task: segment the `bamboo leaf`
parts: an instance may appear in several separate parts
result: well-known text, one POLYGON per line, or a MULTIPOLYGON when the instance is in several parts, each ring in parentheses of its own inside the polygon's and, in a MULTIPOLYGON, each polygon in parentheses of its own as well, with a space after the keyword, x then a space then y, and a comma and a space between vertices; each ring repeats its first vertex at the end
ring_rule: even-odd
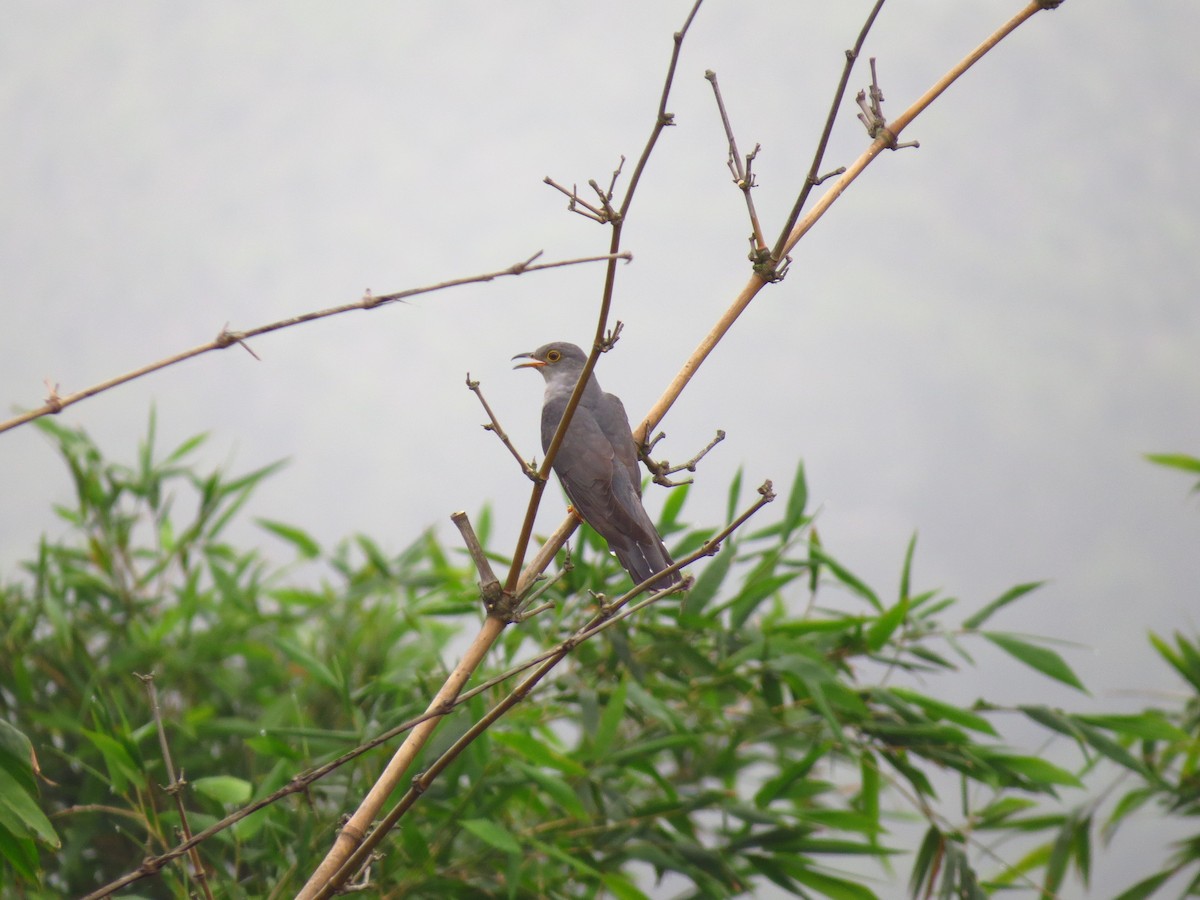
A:
POLYGON ((833 574, 837 580, 854 593, 865 599, 878 611, 883 612, 883 605, 876 594, 862 581, 827 553, 819 543, 813 541, 810 545, 810 557, 816 562, 827 567, 833 574))
POLYGON ((1115 897, 1114 900, 1142 900, 1151 896, 1164 884, 1176 874, 1177 869, 1171 868, 1160 872, 1138 882, 1115 897))
POLYGON ((686 594, 682 607, 684 614, 698 615, 717 593, 724 582, 735 559, 736 553, 734 543, 731 538, 701 572, 691 590, 686 594))
POLYGON ((293 546, 301 556, 307 559, 314 559, 320 556, 320 547, 316 540, 299 528, 280 522, 260 518, 255 520, 258 525, 293 546))
POLYGON ((931 825, 927 831, 918 850, 910 877, 909 888, 911 896, 916 897, 924 896, 926 886, 932 889, 932 880, 940 865, 944 850, 944 836, 935 826, 931 825))
POLYGON ((593 736, 591 758, 595 760, 602 760, 610 755, 620 725, 625 715, 626 701, 628 690, 627 679, 623 678, 613 690, 604 708, 593 736))
POLYGON ((8 830, 15 838, 35 837, 44 844, 56 849, 61 846, 59 838, 53 826, 36 802, 33 796, 5 769, 0 766, 0 830, 8 830))
POLYGON ((910 600, 906 594, 882 615, 878 617, 872 626, 867 630, 866 637, 867 645, 872 652, 878 652, 882 650, 898 627, 902 625, 907 616, 910 600))
POLYGON ((727 499, 726 522, 731 522, 737 517, 744 475, 743 468, 739 467, 736 472, 730 485, 727 499))
POLYGON ((892 688, 892 693, 901 698, 920 707, 934 720, 944 719, 969 729, 997 737, 997 732, 988 720, 974 713, 948 703, 931 698, 905 688, 892 688))
POLYGON ((189 781, 192 787, 199 793, 225 805, 238 805, 246 803, 252 795, 252 785, 246 780, 230 776, 210 776, 189 781))
POLYGON ((899 600, 908 600, 911 596, 910 583, 911 585, 911 568, 917 540, 917 533, 914 532, 907 546, 903 563, 901 576, 899 596, 899 600))
POLYGON ((1011 635, 994 632, 983 632, 983 637, 1021 662, 1051 678, 1086 693, 1086 688, 1058 653, 1047 648, 1035 645, 1011 635))
POLYGON ((502 852, 512 854, 518 854, 522 851, 520 845, 510 832, 494 822, 489 820, 476 818, 463 820, 461 824, 463 828, 485 843, 502 852))
POLYGON ((1046 582, 1039 581, 1017 585, 1009 589, 978 612, 964 620, 962 627, 969 630, 977 629, 992 616, 1001 609, 1040 587, 1046 582))
POLYGON ((799 462, 789 495, 783 521, 785 538, 804 522, 804 512, 807 502, 808 492, 803 462, 799 462))

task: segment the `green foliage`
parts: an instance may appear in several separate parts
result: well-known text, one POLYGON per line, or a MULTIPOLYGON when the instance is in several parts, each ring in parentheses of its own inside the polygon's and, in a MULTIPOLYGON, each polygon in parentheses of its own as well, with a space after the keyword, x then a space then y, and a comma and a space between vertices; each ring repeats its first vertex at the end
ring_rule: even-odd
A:
MULTIPOLYGON (((1168 468, 1173 468, 1193 475, 1200 474, 1200 458, 1181 454, 1145 454, 1145 459, 1168 468)), ((1200 480, 1193 489, 1193 491, 1200 491, 1200 480)))
MULTIPOLYGON (((1131 715, 1078 715, 1038 704, 1003 710, 982 700, 966 708, 936 697, 937 678, 970 663, 965 647, 996 647, 1014 664, 1082 690, 1066 660, 1039 640, 982 628, 1038 585, 1021 584, 953 624, 956 599, 912 589, 915 538, 907 547, 895 596, 870 587, 821 543, 806 518, 807 483, 801 467, 776 521, 727 539, 685 597, 662 600, 577 647, 541 687, 454 760, 389 836, 370 879, 391 895, 440 897, 645 896, 661 882, 672 894, 712 897, 750 895, 766 882, 802 897, 871 898, 873 883, 907 881, 914 896, 982 897, 1009 886, 1056 890, 1070 877, 1088 881, 1096 839, 1110 840, 1128 817, 1152 804, 1183 818, 1200 813, 1200 699, 1181 712, 1151 710, 1131 715), (1007 746, 1000 725, 1018 714, 1080 750, 1076 769, 1007 746), (1059 798, 1095 781, 1110 772, 1123 793, 1110 809, 1092 800, 1068 809, 1059 798), (891 829, 899 813, 923 823, 923 838, 891 829), (1022 849, 1001 860, 990 846, 1014 835, 1022 849)), ((0 878, 32 897, 83 894, 177 844, 179 822, 149 694, 135 673, 153 674, 172 762, 188 783, 182 797, 193 832, 424 709, 481 619, 474 572, 430 532, 396 554, 359 535, 329 550, 298 526, 259 519, 265 549, 234 546, 226 535, 272 466, 244 475, 198 474, 191 462, 199 437, 158 458, 152 422, 135 466, 109 463, 84 432, 43 424, 68 466, 77 500, 57 511, 71 530, 58 544, 42 540, 34 559, 0 591, 0 878)), ((278 801, 199 845, 208 879, 218 897, 294 894, 329 846, 339 816, 355 806, 383 764, 380 750, 335 770, 305 793, 278 801)), ((628 580, 597 539, 583 532, 549 611, 507 630, 475 683, 555 645, 595 611, 590 591, 616 597, 628 580)), ((420 765, 426 765, 504 695, 510 683, 471 698, 441 724, 420 765)), ((666 503, 661 527, 678 554, 700 547, 715 532, 683 524, 684 490, 666 503)), ((1173 878, 1195 876, 1199 837, 1126 894, 1146 897, 1173 878)), ((1172 645, 1154 637, 1161 656, 1200 694, 1200 648, 1178 635, 1172 645)), ((142 896, 184 897, 198 888, 183 859, 137 887, 142 896)), ((742 504, 740 474, 729 492, 729 520, 742 504)), ((486 542, 491 519, 485 510, 475 524, 486 542)))
MULTIPOLYGON (((441 623, 457 617, 471 591, 465 571, 434 564, 428 535, 390 560, 360 538, 321 556, 319 571, 269 564, 262 550, 235 547, 224 535, 259 483, 279 466, 232 477, 220 471, 200 475, 188 465, 202 438, 191 439, 160 459, 154 452, 154 423, 133 467, 108 463, 85 433, 44 420, 40 425, 64 457, 75 486, 76 503, 56 510, 72 532, 58 545, 43 540, 21 579, 7 582, 0 593, 0 705, 5 719, 31 739, 41 764, 40 807, 50 812, 54 828, 33 819, 13 798, 35 792, 26 750, 23 775, 6 754, 0 767, 22 790, 0 782, 0 850, 11 878, 33 884, 40 850, 47 896, 84 893, 178 842, 178 815, 162 788, 168 781, 146 690, 134 673, 155 675, 175 769, 192 783, 187 795, 193 831, 254 796, 270 792, 306 766, 341 752, 391 722, 415 714, 445 668, 443 651, 457 629, 441 623)), ((229 885, 223 896, 260 893, 264 886, 293 878, 298 846, 324 843, 330 825, 325 806, 285 801, 204 846, 202 854, 229 885)), ((266 532, 283 540, 299 561, 313 560, 318 545, 300 530, 268 523, 266 532)), ((351 769, 320 784, 317 800, 368 785, 363 770, 351 769)), ((164 869, 158 894, 186 896, 189 880, 183 865, 164 869)))

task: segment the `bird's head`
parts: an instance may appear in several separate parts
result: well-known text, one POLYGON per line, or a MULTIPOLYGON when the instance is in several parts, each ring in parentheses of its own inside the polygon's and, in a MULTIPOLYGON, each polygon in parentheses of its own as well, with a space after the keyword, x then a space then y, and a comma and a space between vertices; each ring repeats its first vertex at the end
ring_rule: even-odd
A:
POLYGON ((547 378, 559 372, 571 372, 577 377, 587 360, 587 355, 576 345, 565 342, 554 342, 543 345, 533 352, 516 354, 513 358, 529 360, 518 364, 513 369, 526 368, 536 368, 547 378))

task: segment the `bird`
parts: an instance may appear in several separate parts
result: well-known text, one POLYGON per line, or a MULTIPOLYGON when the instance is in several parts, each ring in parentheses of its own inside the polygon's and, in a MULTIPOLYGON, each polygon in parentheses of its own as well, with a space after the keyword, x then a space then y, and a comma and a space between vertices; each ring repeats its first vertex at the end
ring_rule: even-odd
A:
MULTIPOLYGON (((637 450, 624 406, 619 398, 602 390, 594 374, 590 376, 552 465, 574 509, 606 542, 636 586, 674 564, 642 502, 637 450)), ((516 354, 512 359, 528 359, 513 368, 536 368, 546 381, 541 421, 541 446, 546 453, 588 358, 578 346, 565 342, 550 342, 529 353, 516 354)), ((675 570, 652 584, 657 591, 682 582, 682 576, 675 570)))

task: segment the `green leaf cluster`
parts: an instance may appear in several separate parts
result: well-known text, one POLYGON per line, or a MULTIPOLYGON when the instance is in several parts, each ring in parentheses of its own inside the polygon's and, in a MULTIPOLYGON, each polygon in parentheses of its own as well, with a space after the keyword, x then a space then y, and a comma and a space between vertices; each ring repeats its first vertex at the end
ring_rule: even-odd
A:
MULTIPOLYGON (((733 535, 702 568, 688 594, 660 601, 580 644, 534 693, 467 748, 423 794, 370 866, 369 878, 387 897, 750 896, 767 883, 800 897, 869 898, 888 885, 906 883, 914 896, 982 897, 1013 887, 1056 892, 1069 876, 1087 883, 1097 848, 1146 807, 1187 820, 1200 812, 1200 649, 1182 636, 1154 643, 1191 692, 1184 708, 1119 715, 1078 715, 1037 703, 1003 708, 981 699, 965 707, 937 697, 938 678, 955 677, 982 648, 1078 691, 1085 688, 1053 644, 989 625, 1039 585, 1021 584, 956 620, 959 600, 912 587, 916 539, 907 545, 894 591, 872 588, 822 543, 808 516, 806 474, 799 468, 777 519, 733 535), (1004 723, 1033 722, 1065 753, 1020 750, 1005 742, 1004 723)), ((82 430, 42 425, 72 473, 76 501, 57 510, 68 529, 0 587, 0 879, 30 897, 85 894, 178 843, 181 826, 149 694, 136 674, 153 675, 167 745, 193 832, 423 710, 483 617, 470 561, 428 533, 396 553, 361 535, 328 549, 298 526, 259 519, 259 546, 240 546, 227 536, 274 465, 243 475, 197 471, 198 437, 159 456, 152 421, 135 465, 112 464, 82 430)), ((340 816, 357 805, 386 758, 377 750, 343 765, 305 791, 263 808, 198 847, 207 878, 218 897, 282 896, 296 891, 329 847, 340 816)), ((553 647, 628 582, 601 543, 584 529, 548 611, 506 630, 474 684, 553 647)), ((441 724, 419 765, 445 750, 512 686, 503 684, 468 699, 441 724)), ((1144 897, 1173 880, 1200 876, 1200 838, 1186 843, 1123 896, 1144 897)), ((702 547, 717 530, 683 524, 686 487, 670 495, 660 526, 676 556, 702 547)), ((180 859, 140 886, 145 895, 184 897, 199 890, 189 862, 180 859)), ((728 520, 743 504, 740 474, 729 489, 728 520)), ((492 523, 486 509, 474 521, 485 547, 492 523)))

